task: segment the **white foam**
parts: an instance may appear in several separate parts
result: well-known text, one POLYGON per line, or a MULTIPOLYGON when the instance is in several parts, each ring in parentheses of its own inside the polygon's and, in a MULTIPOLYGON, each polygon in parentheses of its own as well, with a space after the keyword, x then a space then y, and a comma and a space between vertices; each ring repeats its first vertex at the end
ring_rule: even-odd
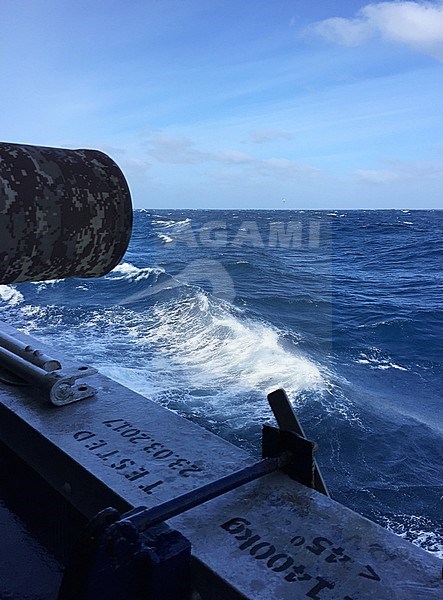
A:
POLYGON ((389 367, 403 371, 407 371, 407 368, 401 366, 391 362, 390 364, 389 362, 389 367))
MULTIPOLYGON (((207 422, 229 424, 228 428, 233 431, 243 423, 261 422, 270 416, 265 394, 279 387, 284 387, 294 402, 303 403, 311 391, 323 390, 326 384, 318 366, 298 349, 296 342, 287 340, 283 332, 267 323, 245 316, 244 311, 216 299, 191 287, 181 287, 174 300, 161 302, 161 295, 155 304, 148 302, 142 310, 135 311, 129 306, 115 306, 91 311, 68 328, 60 328, 59 315, 54 314, 54 307, 28 307, 26 311, 27 321, 39 330, 39 335, 49 343, 54 339, 64 346, 66 352, 74 355, 83 354, 80 358, 100 368, 102 372, 149 398, 163 403, 187 416, 198 415, 207 422)), ((114 275, 137 277, 138 270, 129 263, 123 263, 114 275)))
POLYGON ((132 264, 128 262, 124 262, 116 266, 106 277, 108 278, 112 278, 113 281, 126 280, 132 280, 136 282, 143 279, 147 279, 152 273, 157 275, 165 272, 163 268, 157 267, 147 267, 139 268, 132 264))
POLYGON ((15 306, 19 304, 24 301, 24 297, 22 293, 18 291, 15 287, 6 285, 0 285, 0 300, 7 304, 11 306, 15 306))
POLYGON ((278 387, 284 387, 289 392, 295 393, 303 389, 321 385, 323 380, 318 367, 294 348, 288 349, 283 347, 281 333, 269 325, 250 319, 241 319, 227 306, 215 303, 202 292, 176 303, 159 304, 154 307, 155 327, 146 330, 143 337, 145 341, 157 344, 160 352, 171 359, 172 363, 188 373, 197 388, 228 388, 256 390, 267 392, 278 387))
POLYGON ((390 531, 426 550, 439 558, 443 558, 443 539, 441 535, 434 530, 435 526, 428 518, 416 515, 402 514, 398 514, 390 517, 389 516, 379 515, 379 519, 384 527, 390 531))
POLYGON ((391 360, 389 357, 384 357, 380 356, 380 352, 375 348, 371 350, 373 351, 373 355, 367 355, 363 353, 359 354, 361 358, 356 359, 356 363, 368 365, 373 369, 386 370, 391 368, 403 371, 408 371, 407 368, 393 362, 391 360))
MULTIPOLYGON (((123 275, 123 278, 126 278, 127 276, 131 277, 135 276, 140 273, 140 268, 136 267, 130 263, 126 262, 122 263, 121 263, 114 268, 111 272, 111 274, 119 274, 123 275)), ((116 279, 118 278, 113 278, 116 279)))
POLYGON ((53 287, 57 284, 66 280, 64 279, 57 279, 53 280, 48 280, 44 281, 30 282, 32 285, 36 286, 37 293, 39 293, 45 290, 49 287, 53 287))
POLYGON ((33 282, 29 282, 33 285, 38 285, 36 286, 42 285, 44 286, 49 285, 53 286, 54 285, 61 282, 65 281, 65 279, 53 279, 51 280, 39 281, 33 282))
POLYGON ((160 225, 165 228, 174 227, 178 227, 191 223, 191 219, 190 218, 186 218, 186 219, 180 221, 170 220, 154 220, 153 219, 152 224, 156 225, 160 225))
POLYGON ((171 237, 165 234, 159 233, 156 235, 165 243, 170 243, 174 241, 171 237))
POLYGON ((175 224, 177 222, 173 220, 153 220, 151 224, 156 225, 161 225, 167 227, 168 227, 175 224))
MULTIPOLYGON (((212 299, 201 291, 181 298, 177 301, 158 303, 140 313, 124 308, 96 311, 86 322, 82 322, 82 332, 88 331, 87 351, 94 345, 95 363, 105 368, 107 373, 133 389, 148 395, 170 388, 209 390, 216 396, 225 393, 233 395, 247 391, 258 391, 262 394, 283 386, 290 395, 304 390, 324 387, 323 378, 317 365, 297 350, 295 344, 284 348, 282 332, 268 324, 244 317, 241 311, 212 299), (118 365, 119 357, 112 351, 108 361, 104 358, 117 341, 121 344, 128 344, 125 353, 125 365, 131 363, 146 366, 135 371, 118 365)), ((71 334, 77 335, 71 328, 71 334)))

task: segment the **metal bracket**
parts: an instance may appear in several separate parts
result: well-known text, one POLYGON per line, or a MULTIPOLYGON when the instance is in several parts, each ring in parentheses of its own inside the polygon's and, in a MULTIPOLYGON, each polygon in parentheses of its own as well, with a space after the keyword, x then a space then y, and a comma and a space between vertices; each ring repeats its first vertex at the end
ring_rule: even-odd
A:
POLYGON ((166 525, 162 524, 141 532, 131 518, 131 513, 120 515, 115 509, 109 508, 102 511, 89 522, 85 531, 72 550, 71 559, 65 571, 57 600, 94 600, 99 597, 108 600, 141 600, 147 598, 154 600, 182 600, 190 597, 190 570, 191 544, 182 534, 166 525))
POLYGON ((281 470, 290 477, 308 487, 314 488, 314 453, 317 447, 316 443, 303 438, 294 432, 281 430, 272 426, 264 425, 262 431, 262 449, 263 457, 269 457, 280 456, 285 457, 285 461, 281 467, 281 470))
POLYGON ((21 385, 26 384, 35 385, 47 393, 51 403, 56 406, 62 406, 94 396, 97 392, 93 387, 80 380, 97 373, 97 370, 87 365, 80 364, 76 369, 63 369, 59 361, 48 356, 41 351, 37 350, 6 334, 0 332, 0 366, 20 379, 2 379, 9 385, 21 385))
POLYGON ((45 384, 43 385, 49 389, 49 396, 51 403, 57 406, 62 406, 88 398, 93 397, 96 393, 96 389, 82 381, 86 377, 96 374, 98 370, 86 365, 81 365, 75 370, 68 370, 54 371, 44 376, 45 384))
POLYGON ((284 390, 280 388, 267 396, 270 405, 279 427, 278 429, 267 425, 263 425, 262 450, 263 457, 280 455, 289 452, 288 463, 281 469, 292 478, 309 487, 315 489, 326 496, 330 496, 314 456, 318 447, 316 442, 308 440, 288 398, 284 390))

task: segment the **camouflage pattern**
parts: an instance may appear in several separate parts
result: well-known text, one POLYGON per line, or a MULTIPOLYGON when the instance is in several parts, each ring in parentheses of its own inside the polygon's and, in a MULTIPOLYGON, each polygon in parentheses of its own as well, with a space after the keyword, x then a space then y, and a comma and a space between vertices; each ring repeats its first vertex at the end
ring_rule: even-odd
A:
POLYGON ((99 277, 113 269, 119 262, 127 249, 132 229, 132 207, 129 189, 121 170, 107 155, 95 150, 71 150, 0 143, 0 283, 4 284, 74 277, 99 277))

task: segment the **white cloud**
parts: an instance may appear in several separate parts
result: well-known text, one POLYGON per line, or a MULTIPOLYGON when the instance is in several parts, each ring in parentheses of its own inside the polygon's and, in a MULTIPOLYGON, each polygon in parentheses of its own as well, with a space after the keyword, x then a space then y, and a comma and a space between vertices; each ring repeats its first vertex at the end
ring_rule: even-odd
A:
POLYGON ((162 134, 157 134, 151 137, 148 150, 149 154, 158 160, 159 162, 173 164, 197 164, 205 161, 211 158, 212 154, 203 152, 197 149, 192 141, 187 138, 181 138, 169 136, 162 134))
POLYGON ((260 144, 270 142, 277 140, 284 139, 292 139, 292 135, 289 133, 284 131, 271 129, 265 129, 263 130, 253 131, 251 134, 252 142, 260 144))
POLYGON ((355 175, 356 179, 367 183, 378 184, 390 183, 391 182, 399 179, 400 178, 399 174, 394 171, 386 170, 356 170, 355 175))
POLYGON ((282 158, 269 158, 269 159, 256 160, 255 167, 259 173, 268 176, 279 177, 298 178, 301 176, 306 176, 311 177, 320 175, 320 170, 314 167, 299 162, 294 160, 282 158))
POLYGON ((331 42, 345 46, 357 46, 362 44, 370 38, 372 34, 372 28, 368 22, 359 18, 350 19, 335 17, 317 23, 312 27, 313 31, 331 42))
POLYGON ((151 167, 148 161, 139 158, 133 157, 129 157, 127 158, 122 158, 118 164, 127 175, 137 177, 144 177, 147 173, 151 167))
POLYGON ((214 154, 213 156, 217 161, 228 164, 237 165, 248 164, 254 162, 254 158, 247 154, 236 150, 226 151, 214 154))
POLYGON ((394 161, 396 160, 386 161, 388 167, 384 169, 378 169, 358 170, 354 172, 354 177, 359 181, 374 184, 384 184, 396 181, 425 180, 430 180, 443 179, 443 164, 437 163, 394 161))
POLYGON ((269 177, 286 177, 315 176, 321 173, 318 169, 309 165, 290 159, 278 157, 258 158, 237 150, 229 150, 218 152, 201 151, 190 138, 169 136, 157 133, 151 137, 148 148, 148 154, 162 163, 175 164, 191 164, 216 163, 237 168, 247 168, 250 174, 269 177))
POLYGON ((387 41, 405 44, 411 48, 428 54, 443 61, 443 2, 427 2, 401 1, 399 2, 384 2, 368 4, 359 11, 354 18, 331 18, 316 23, 310 28, 317 34, 334 43, 345 46, 357 46, 363 44, 372 37, 378 36, 387 41))

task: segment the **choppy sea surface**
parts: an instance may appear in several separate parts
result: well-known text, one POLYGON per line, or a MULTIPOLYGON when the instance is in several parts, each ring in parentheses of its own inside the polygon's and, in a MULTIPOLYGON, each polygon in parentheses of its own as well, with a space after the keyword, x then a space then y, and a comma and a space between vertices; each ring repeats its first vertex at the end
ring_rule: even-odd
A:
POLYGON ((135 212, 134 234, 128 251, 120 265, 104 278, 0 286, 0 318, 99 367, 101 371, 153 400, 254 453, 259 454, 261 424, 272 419, 265 394, 282 386, 293 402, 307 435, 319 443, 317 458, 333 498, 431 552, 443 555, 443 280, 442 267, 443 211, 253 211, 139 210, 135 212))

